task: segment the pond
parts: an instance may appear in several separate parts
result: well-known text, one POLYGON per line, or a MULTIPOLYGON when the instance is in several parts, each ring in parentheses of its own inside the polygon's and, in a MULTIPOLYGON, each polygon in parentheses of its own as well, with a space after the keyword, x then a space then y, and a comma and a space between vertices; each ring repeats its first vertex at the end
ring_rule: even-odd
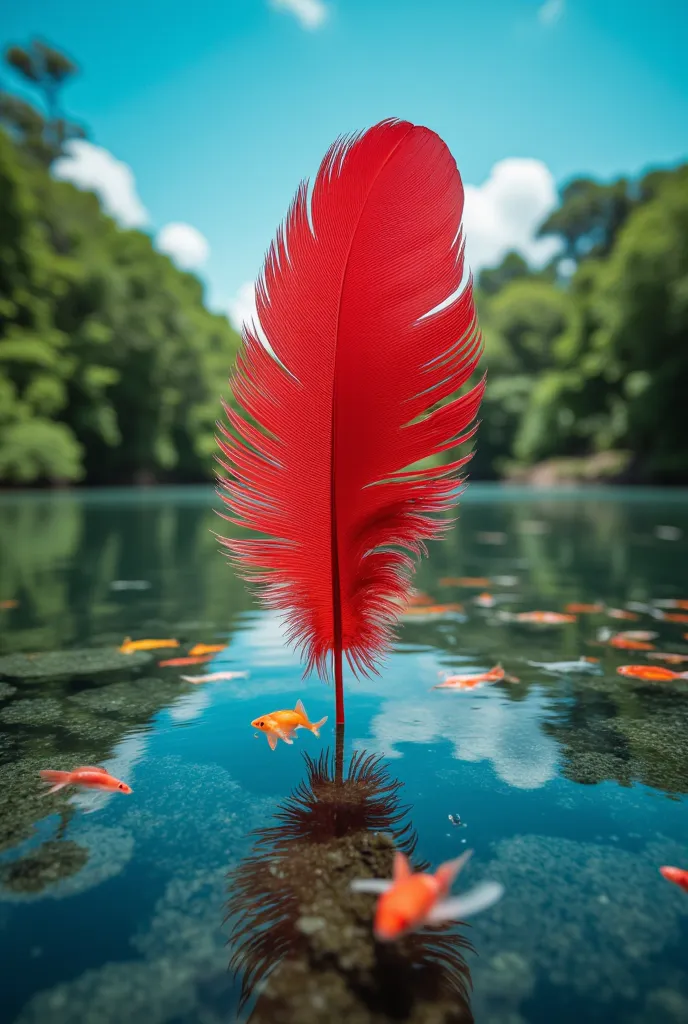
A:
POLYGON ((314 678, 303 680, 297 658, 285 647, 277 618, 259 609, 218 550, 215 494, 205 489, 2 496, 0 502, 0 1014, 3 1024, 293 1022, 476 1021, 482 1024, 688 1021, 688 895, 659 875, 660 865, 688 866, 688 680, 650 681, 618 674, 618 666, 640 664, 687 670, 650 655, 688 652, 688 624, 671 604, 688 600, 688 493, 621 490, 535 492, 477 485, 468 487, 456 526, 421 565, 415 582, 420 594, 379 677, 357 681, 346 675, 346 732, 335 737, 333 690, 314 678), (433 866, 472 849, 458 889, 486 879, 504 884, 504 898, 468 923, 417 933, 393 945, 375 945, 372 936, 374 897, 348 894, 351 878, 390 873, 393 843, 409 853, 414 867, 433 866), (131 795, 65 789, 47 796, 38 771, 102 765, 133 788, 131 795), (319 737, 305 731, 273 750, 250 722, 273 709, 293 707, 300 697, 312 722, 329 715, 319 737), (500 665, 506 678, 470 689, 433 689, 442 673, 475 675, 500 665), (123 655, 117 649, 127 639, 175 639, 180 647, 123 655), (629 630, 653 633, 651 650, 615 648, 610 636, 629 630), (194 665, 167 665, 198 644, 224 647, 194 665), (564 612, 565 621, 548 625, 517 618, 524 610, 564 612), (572 662, 587 657, 584 671, 553 671, 530 663, 572 662), (197 683, 192 677, 215 672, 243 673, 233 678, 197 683), (570 604, 598 606, 595 610, 565 612, 570 604))

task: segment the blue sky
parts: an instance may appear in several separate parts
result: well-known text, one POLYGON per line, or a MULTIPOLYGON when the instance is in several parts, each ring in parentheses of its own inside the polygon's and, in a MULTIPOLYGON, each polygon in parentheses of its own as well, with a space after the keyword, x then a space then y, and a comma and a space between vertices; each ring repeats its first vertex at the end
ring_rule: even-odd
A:
MULTIPOLYGON (((550 251, 531 241, 535 223, 554 201, 554 185, 579 172, 608 177, 688 158, 688 3, 672 0, 651 4, 630 0, 348 0, 123 0, 109 6, 86 0, 28 0, 2 13, 1 42, 23 42, 36 33, 68 51, 84 69, 63 97, 70 114, 88 124, 91 140, 131 169, 116 164, 111 206, 136 200, 130 219, 154 233, 170 223, 193 226, 203 237, 189 258, 209 285, 209 300, 218 308, 227 308, 244 284, 256 277, 266 248, 301 177, 311 174, 334 137, 392 115, 426 124, 443 136, 455 155, 469 194, 468 238, 474 264, 488 262, 512 244, 538 260, 550 251), (509 223, 507 195, 523 196, 518 222, 509 223)), ((108 175, 108 154, 89 153, 88 175, 108 175)))

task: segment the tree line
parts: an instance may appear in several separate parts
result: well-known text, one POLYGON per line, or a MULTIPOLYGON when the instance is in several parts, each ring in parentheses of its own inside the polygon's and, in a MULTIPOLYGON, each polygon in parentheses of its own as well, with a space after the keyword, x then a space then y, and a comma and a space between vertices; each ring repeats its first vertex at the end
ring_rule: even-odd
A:
MULTIPOLYGON (((0 486, 79 482, 88 484, 204 481, 213 476, 215 419, 240 340, 225 317, 207 310, 201 282, 156 251, 147 233, 123 229, 104 213, 96 196, 51 176, 51 166, 72 139, 87 137, 84 128, 63 115, 61 89, 79 70, 67 56, 37 40, 27 47, 11 46, 5 53, 6 68, 22 86, 22 92, 0 85, 0 486), (29 88, 37 94, 35 104, 23 98, 29 88)), ((548 466, 552 478, 616 478, 649 483, 688 482, 688 436, 685 409, 688 386, 688 164, 609 183, 578 177, 563 187, 558 208, 540 225, 539 234, 558 238, 561 250, 543 269, 534 269, 516 252, 507 253, 499 266, 480 272, 475 293, 485 338, 488 384, 471 474, 474 479, 529 478, 535 467, 548 466)))

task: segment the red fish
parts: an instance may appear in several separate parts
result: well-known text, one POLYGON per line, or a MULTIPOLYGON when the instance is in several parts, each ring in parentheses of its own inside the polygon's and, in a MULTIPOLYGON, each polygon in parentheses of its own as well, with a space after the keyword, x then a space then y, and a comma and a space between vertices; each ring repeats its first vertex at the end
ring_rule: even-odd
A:
POLYGON ((676 623, 688 623, 688 613, 669 613, 667 612, 662 615, 663 622, 664 621, 676 623))
POLYGON ((663 877, 680 887, 683 891, 688 893, 688 871, 680 868, 668 866, 662 866, 659 870, 663 877))
POLYGON ((682 599, 664 599, 662 600, 657 600, 653 602, 655 606, 659 608, 678 609, 688 611, 688 600, 682 599))
POLYGON ((596 614, 601 613, 604 609, 602 605, 598 604, 593 604, 577 603, 573 602, 566 605, 564 610, 568 613, 577 615, 580 614, 596 614))
POLYGON ((617 649, 626 650, 653 651, 655 648, 653 644, 646 641, 640 640, 632 639, 622 634, 617 634, 609 639, 609 645, 617 649))
POLYGON ((48 783, 51 787, 45 795, 56 792, 68 786, 112 792, 120 791, 126 794, 131 794, 132 790, 127 784, 113 777, 105 768, 94 766, 82 766, 69 771, 41 770, 39 773, 44 782, 48 783))
POLYGON ((617 668, 617 673, 623 676, 649 681, 668 681, 688 679, 688 672, 679 673, 661 666, 653 665, 625 665, 617 668))
POLYGON ((428 595, 419 591, 415 591, 408 597, 407 605, 411 607, 434 605, 435 603, 434 599, 428 595))
POLYGON ((495 904, 504 893, 503 886, 496 882, 483 882, 459 897, 449 898, 451 887, 455 878, 470 856, 470 850, 457 859, 443 863, 435 873, 413 873, 408 858, 398 850, 395 854, 392 880, 372 879, 359 879, 350 884, 355 893, 367 893, 379 895, 374 917, 373 932, 379 942, 393 941, 426 926, 453 920, 462 920, 495 904))
POLYGON ((310 721, 303 703, 299 698, 293 710, 279 710, 260 717, 251 722, 251 726, 264 732, 272 751, 276 748, 279 738, 288 744, 293 744, 293 733, 300 728, 310 730, 316 737, 320 737, 319 730, 327 721, 327 715, 315 724, 310 721))
POLYGON ((488 592, 483 592, 474 598, 474 603, 482 608, 490 609, 494 607, 496 603, 496 600, 494 596, 488 592))

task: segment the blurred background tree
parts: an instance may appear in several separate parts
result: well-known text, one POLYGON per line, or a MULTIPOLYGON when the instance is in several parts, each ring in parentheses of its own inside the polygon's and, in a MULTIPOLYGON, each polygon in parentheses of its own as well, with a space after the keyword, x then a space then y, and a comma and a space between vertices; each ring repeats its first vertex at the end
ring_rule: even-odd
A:
MULTIPOLYGON (((5 54, 6 73, 22 84, 22 94, 0 88, 0 485, 81 482, 94 484, 208 480, 213 476, 215 419, 240 340, 225 318, 205 308, 202 282, 156 251, 147 233, 123 229, 104 213, 96 196, 52 177, 51 164, 86 132, 63 111, 62 91, 79 69, 69 57, 36 40, 27 47, 11 46, 5 54), (22 98, 27 88, 37 93, 37 106, 22 98)), ((544 268, 534 269, 518 252, 507 253, 498 266, 481 270, 475 295, 485 339, 489 379, 471 472, 473 479, 571 480, 614 479, 653 483, 688 483, 688 444, 684 408, 688 384, 688 165, 604 183, 583 177, 564 184, 559 205, 540 226, 539 235, 559 240, 559 252, 544 268)))
POLYGON ((0 95, 0 482, 12 485, 51 482, 125 483, 163 480, 200 481, 211 478, 214 465, 214 432, 220 398, 240 342, 226 318, 205 309, 202 283, 193 275, 179 270, 168 257, 156 252, 147 233, 123 229, 103 213, 97 196, 51 177, 50 167, 71 139, 84 137, 84 131, 63 116, 59 101, 61 88, 77 68, 66 56, 37 41, 27 48, 11 47, 5 57, 7 65, 38 90, 46 113, 4 89, 0 95))

